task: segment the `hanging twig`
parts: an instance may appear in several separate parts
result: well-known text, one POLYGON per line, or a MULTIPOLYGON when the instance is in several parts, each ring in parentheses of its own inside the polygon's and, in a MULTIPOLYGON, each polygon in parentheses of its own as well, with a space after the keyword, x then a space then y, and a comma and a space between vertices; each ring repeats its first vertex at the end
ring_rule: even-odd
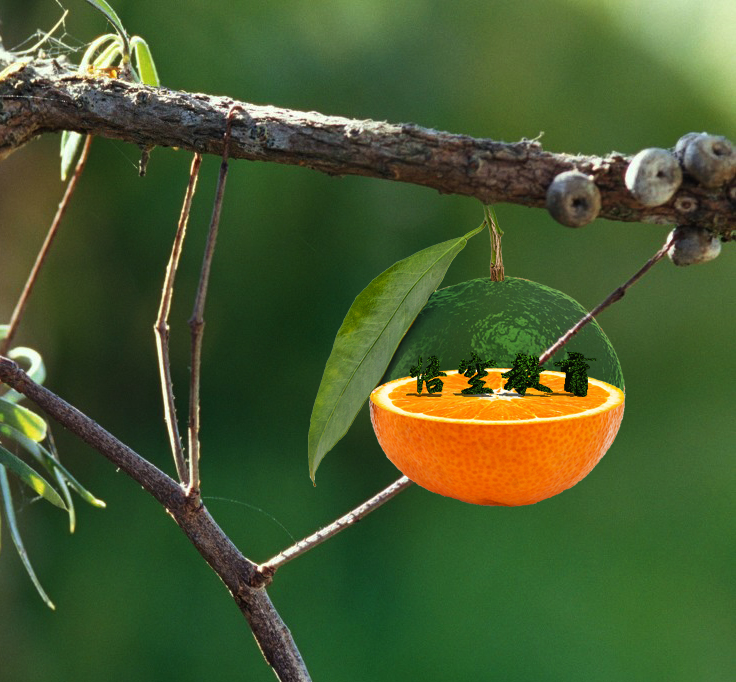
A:
POLYGON ((626 282, 615 290, 602 302, 598 306, 588 313, 540 356, 539 363, 541 365, 548 361, 551 356, 559 350, 578 333, 581 329, 598 315, 602 311, 613 303, 621 299, 625 294, 627 289, 637 281, 655 264, 665 256, 673 244, 675 238, 673 233, 671 233, 663 246, 648 260, 642 268, 638 271, 626 282))
POLYGON ((73 175, 69 181, 67 187, 45 239, 12 314, 6 338, 0 344, 0 355, 5 355, 10 347, 23 315, 30 296, 57 232, 85 166, 92 140, 92 135, 87 135, 84 145, 73 175))
POLYGON ((257 567, 257 572, 252 579, 252 584, 260 586, 269 582, 278 568, 305 553, 343 530, 359 521, 412 484, 411 480, 405 476, 402 477, 370 499, 327 526, 291 546, 257 567))
POLYGON ((216 242, 228 168, 227 162, 233 117, 236 111, 243 108, 235 104, 228 110, 223 146, 222 161, 219 174, 214 205, 208 235, 200 278, 193 311, 189 324, 191 332, 191 372, 189 406, 189 457, 188 492, 195 497, 199 495, 200 482, 199 471, 199 451, 200 408, 199 403, 201 359, 201 354, 204 324, 204 310, 212 260, 216 242))
POLYGON ((164 408, 164 416, 173 456, 180 481, 186 486, 189 481, 189 475, 181 442, 176 415, 173 387, 171 376, 169 348, 169 330, 168 319, 170 311, 175 278, 184 240, 193 197, 195 190, 202 157, 198 152, 194 157, 191 166, 189 180, 177 228, 170 258, 167 266, 158 316, 154 326, 164 408))

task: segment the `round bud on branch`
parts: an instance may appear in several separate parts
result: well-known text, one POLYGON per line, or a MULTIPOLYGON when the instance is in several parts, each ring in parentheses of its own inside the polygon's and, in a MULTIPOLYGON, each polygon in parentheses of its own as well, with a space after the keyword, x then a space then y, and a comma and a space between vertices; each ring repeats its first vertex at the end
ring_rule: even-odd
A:
POLYGON ((600 192, 590 176, 576 170, 562 172, 556 176, 548 188, 546 196, 546 206, 550 214, 555 220, 568 227, 581 227, 590 223, 599 215, 601 207, 601 199, 600 192))
POLYGON ((668 202, 679 188, 682 182, 682 172, 679 164, 675 156, 665 149, 655 148, 649 148, 641 151, 633 158, 628 167, 625 176, 625 184, 634 197, 643 205, 649 207, 659 206, 668 202))
POLYGON ((699 134, 686 142, 683 157, 683 164, 686 171, 704 186, 710 188, 719 187, 731 181, 736 175, 736 151, 730 141, 725 137, 706 134, 699 134))
POLYGON ((668 256, 675 265, 682 266, 705 263, 716 258, 721 253, 721 243, 718 237, 707 229, 689 225, 677 226, 671 233, 676 240, 667 252, 668 256))

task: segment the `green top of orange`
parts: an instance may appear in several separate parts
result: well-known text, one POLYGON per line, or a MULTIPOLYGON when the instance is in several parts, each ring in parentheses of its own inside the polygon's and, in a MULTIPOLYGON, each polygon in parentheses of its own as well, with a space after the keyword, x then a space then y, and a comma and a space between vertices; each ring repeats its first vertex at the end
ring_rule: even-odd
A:
MULTIPOLYGON (((588 313, 583 306, 565 293, 526 279, 507 277, 501 282, 494 282, 487 278, 476 279, 440 289, 434 292, 405 335, 380 383, 411 375, 410 369, 420 357, 438 356, 441 366, 455 368, 475 350, 483 359, 492 359, 495 367, 511 367, 518 353, 540 355, 588 313)), ((624 380, 620 364, 612 344, 595 320, 581 329, 562 350, 545 363, 544 369, 556 370, 554 362, 564 359, 567 351, 581 352, 585 357, 597 359, 591 363, 588 374, 624 390, 624 380)))

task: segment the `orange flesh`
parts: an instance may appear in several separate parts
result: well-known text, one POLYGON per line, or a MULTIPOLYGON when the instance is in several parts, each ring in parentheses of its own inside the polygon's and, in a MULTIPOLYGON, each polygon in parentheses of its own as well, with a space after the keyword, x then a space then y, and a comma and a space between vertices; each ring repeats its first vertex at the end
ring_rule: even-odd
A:
MULTIPOLYGON (((534 503, 552 496, 574 485, 590 472, 613 442, 623 417, 624 395, 618 388, 591 379, 586 398, 564 393, 564 373, 542 372, 541 383, 554 391, 548 394, 529 388, 523 398, 512 393, 489 396, 464 396, 459 391, 468 386, 467 377, 449 371, 441 394, 416 394, 416 379, 403 379, 376 389, 370 396, 371 418, 379 443, 389 459, 410 479, 433 492, 476 504, 514 506, 534 503)), ((499 376, 505 369, 490 370, 485 383, 495 391, 507 382, 499 376)))
MULTIPOLYGON (((502 399, 498 396, 485 396, 463 395, 460 391, 469 387, 468 378, 461 374, 450 374, 446 377, 440 377, 443 382, 443 391, 438 394, 428 394, 424 384, 421 395, 416 393, 416 381, 395 387, 389 397, 393 405, 407 412, 451 419, 465 419, 499 421, 514 421, 541 418, 552 418, 576 414, 600 406, 608 400, 609 393, 601 387, 594 384, 589 384, 587 396, 581 397, 564 392, 564 373, 558 376, 547 372, 543 373, 540 383, 552 389, 552 394, 529 388, 523 397, 502 399)), ((502 369, 488 371, 488 377, 483 377, 486 386, 496 392, 509 380, 501 377, 502 369)))

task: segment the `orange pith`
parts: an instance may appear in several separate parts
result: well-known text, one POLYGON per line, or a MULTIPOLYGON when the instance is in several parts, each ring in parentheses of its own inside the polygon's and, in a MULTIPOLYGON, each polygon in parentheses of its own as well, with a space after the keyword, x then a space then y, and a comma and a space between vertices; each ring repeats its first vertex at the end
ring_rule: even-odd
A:
POLYGON ((379 442, 387 456, 409 479, 434 492, 475 504, 516 506, 534 503, 555 495, 576 484, 592 470, 611 445, 618 431, 624 412, 624 394, 616 387, 590 378, 587 397, 580 397, 564 392, 565 373, 545 371, 541 373, 540 383, 552 389, 552 394, 529 389, 523 398, 512 392, 498 392, 507 381, 500 376, 507 369, 489 369, 485 385, 496 392, 491 396, 465 396, 460 391, 469 386, 467 378, 455 371, 448 371, 440 394, 416 393, 416 378, 403 378, 378 386, 370 396, 371 420, 379 442))

